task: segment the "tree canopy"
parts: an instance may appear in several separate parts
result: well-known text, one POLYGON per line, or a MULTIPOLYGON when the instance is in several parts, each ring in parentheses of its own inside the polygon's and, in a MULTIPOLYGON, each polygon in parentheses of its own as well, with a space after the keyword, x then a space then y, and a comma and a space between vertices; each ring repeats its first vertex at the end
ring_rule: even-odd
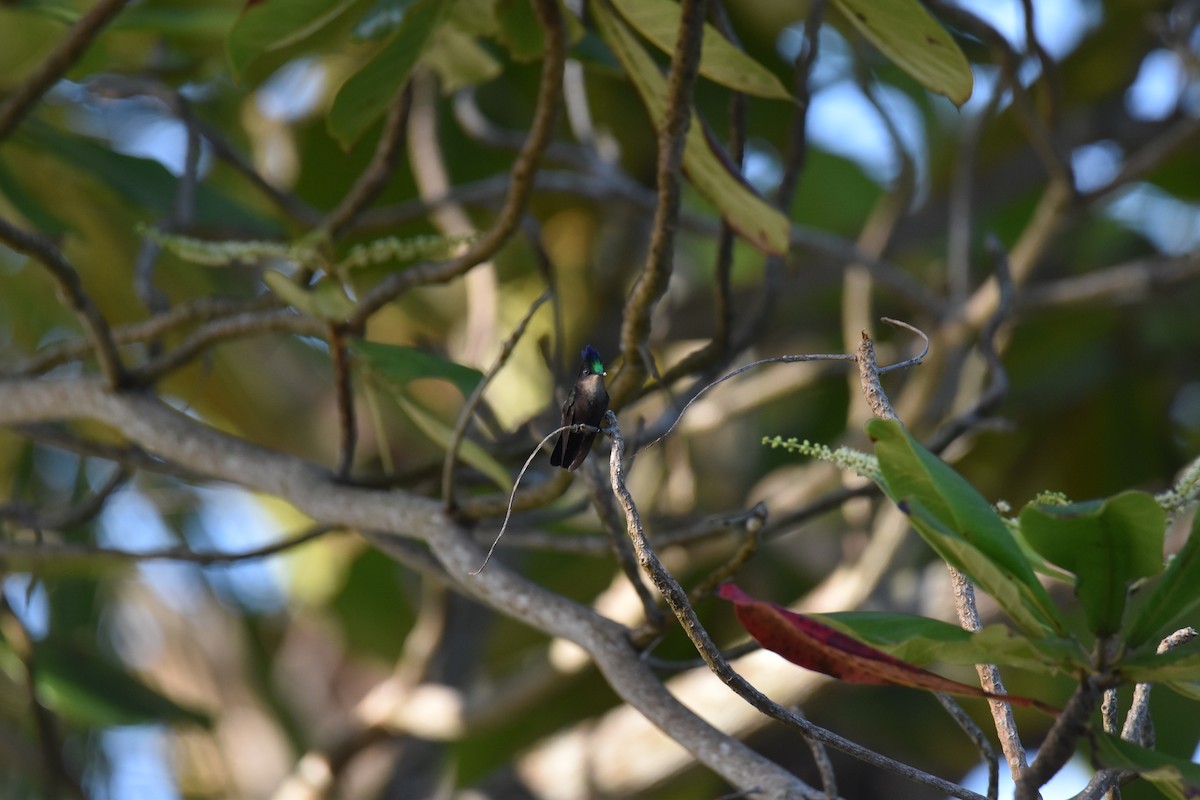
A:
POLYGON ((770 797, 998 797, 1006 774, 1027 799, 1060 771, 1078 797, 1193 797, 1200 789, 1200 659, 1192 642, 1200 599, 1200 193, 1200 14, 1191 2, 820 0, 794 4, 708 0, 22 0, 0 3, 0 787, 3 797, 770 797), (557 436, 596 436, 577 470, 550 464, 557 436), (595 398, 603 371, 609 415, 595 398))

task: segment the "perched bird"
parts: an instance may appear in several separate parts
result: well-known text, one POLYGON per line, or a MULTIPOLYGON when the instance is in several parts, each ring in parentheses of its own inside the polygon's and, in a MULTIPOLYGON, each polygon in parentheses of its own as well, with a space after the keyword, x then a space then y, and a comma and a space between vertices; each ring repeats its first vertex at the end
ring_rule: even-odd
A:
MULTIPOLYGON (((582 350, 582 366, 578 378, 562 408, 562 426, 584 424, 598 428, 603 420, 609 404, 609 397, 604 384, 605 370, 600 355, 596 349, 589 345, 582 350)), ((596 433, 584 431, 562 431, 555 445, 551 457, 551 464, 573 471, 584 461, 593 444, 596 433)))

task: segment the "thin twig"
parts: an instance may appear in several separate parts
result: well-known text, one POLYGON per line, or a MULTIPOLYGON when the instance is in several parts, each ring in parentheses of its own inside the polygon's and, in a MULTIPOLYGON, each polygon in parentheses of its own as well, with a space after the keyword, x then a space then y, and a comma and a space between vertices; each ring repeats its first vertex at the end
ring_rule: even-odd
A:
MULTIPOLYGON (((195 322, 203 323, 221 317, 262 310, 278 304, 272 296, 265 295, 251 300, 216 297, 204 297, 179 305, 142 322, 114 327, 111 331, 114 342, 119 345, 151 341, 179 327, 195 322)), ((88 338, 76 338, 48 344, 32 355, 9 368, 5 373, 14 376, 40 374, 52 368, 87 355, 92 348, 88 338)))
POLYGON ((614 493, 626 514, 627 532, 633 542, 640 563, 679 620, 684 631, 714 674, 755 709, 800 731, 812 750, 820 769, 830 774, 826 780, 832 780, 831 770, 820 745, 834 747, 858 759, 964 800, 983 800, 983 796, 955 784, 879 754, 816 725, 797 712, 779 706, 764 695, 732 669, 701 624, 683 589, 664 567, 646 538, 638 510, 626 485, 623 461, 625 444, 614 413, 610 410, 606 416, 605 429, 613 444, 610 456, 610 473, 614 493))
MULTIPOLYGON (((1012 706, 1004 701, 989 698, 988 703, 1004 754, 1014 781, 1019 781, 1029 768, 1026 752, 1015 723, 1012 706)), ((947 565, 951 578, 956 610, 961 626, 966 630, 974 632, 983 629, 976 604, 973 585, 961 572, 947 565)), ((998 668, 991 664, 978 664, 976 668, 983 690, 993 694, 1003 694, 1008 693, 998 668)))
POLYGON ((7 644, 16 654, 23 668, 25 688, 33 715, 41 752, 42 766, 47 797, 58 797, 62 791, 74 799, 83 800, 86 796, 81 785, 64 760, 63 743, 60 735, 56 716, 43 701, 38 686, 38 668, 33 641, 20 616, 13 609, 4 593, 0 593, 0 626, 7 644))
POLYGON ((277 308, 240 314, 216 319, 203 325, 186 338, 178 346, 134 369, 131 373, 131 381, 138 385, 146 385, 177 369, 203 353, 216 343, 246 336, 285 332, 322 338, 327 332, 327 326, 320 321, 298 313, 292 308, 277 308))
POLYGON ((471 575, 477 575, 481 573, 490 560, 501 538, 504 534, 514 508, 514 503, 520 483, 535 458, 549 441, 559 433, 568 432, 582 432, 599 433, 601 429, 585 424, 579 424, 560 426, 543 438, 530 454, 515 479, 513 488, 510 494, 507 509, 500 529, 488 550, 483 562, 477 569, 470 572, 471 575))
POLYGON ((36 531, 55 530, 62 530, 83 524, 98 515, 112 494, 130 479, 132 472, 124 465, 112 471, 101 486, 93 493, 77 504, 49 513, 41 513, 23 504, 11 504, 0 507, 0 519, 8 519, 23 527, 36 531))
POLYGON ((80 18, 33 74, 9 94, 0 105, 0 140, 6 139, 21 122, 39 100, 77 61, 103 29, 127 4, 129 0, 100 0, 80 18))
POLYGON ((378 310, 404 292, 416 286, 447 282, 492 257, 509 238, 519 224, 534 182, 541 156, 550 139, 561 99, 563 66, 566 52, 566 31, 557 0, 535 0, 534 6, 545 36, 545 49, 537 103, 528 138, 517 157, 508 179, 508 191, 504 205, 492 227, 463 255, 448 262, 415 266, 385 279, 363 295, 355 311, 346 322, 354 327, 359 328, 378 310))
POLYGON ((173 547, 140 551, 65 542, 47 542, 26 543, 17 541, 0 541, 0 557, 19 563, 29 561, 62 564, 72 561, 86 561, 115 559, 138 562, 160 560, 184 562, 203 566, 234 563, 257 560, 273 556, 345 528, 331 525, 316 525, 304 532, 249 550, 233 552, 199 552, 186 547, 173 547))
POLYGON ((387 112, 379 140, 369 163, 335 209, 328 214, 319 227, 333 239, 341 237, 354 222, 357 217, 379 194, 386 186, 394 171, 403 145, 412 96, 411 86, 407 85, 402 91, 398 92, 387 112))
POLYGON ((332 323, 327 326, 327 341, 329 345, 338 420, 339 440, 339 452, 336 473, 341 480, 348 481, 352 473, 357 443, 357 430, 355 404, 353 390, 352 373, 346 339, 348 332, 340 326, 332 323))
POLYGON ((987 795, 990 800, 994 800, 998 797, 999 781, 999 772, 998 759, 990 740, 956 700, 949 695, 941 692, 937 692, 933 695, 952 718, 967 735, 975 745, 988 768, 988 786, 987 795))
POLYGON ((41 234, 20 229, 4 219, 0 218, 0 240, 16 251, 27 254, 45 267, 57 284, 61 297, 71 308, 79 318, 89 339, 109 388, 116 389, 124 386, 126 375, 107 321, 86 291, 79 275, 56 245, 41 234))
POLYGON ((533 317, 540 307, 552 296, 548 288, 534 302, 502 345, 500 353, 465 401, 453 428, 443 464, 441 488, 444 506, 448 511, 455 508, 453 473, 459 450, 467 428, 476 408, 481 400, 484 392, 498 373, 507 363, 533 317))
POLYGON ((658 155, 656 179, 658 198, 646 262, 628 296, 622 317, 620 344, 623 365, 609 387, 612 408, 619 409, 641 389, 647 372, 641 354, 649 339, 654 308, 666 291, 672 271, 676 229, 681 197, 681 167, 686 137, 692 118, 692 92, 698 75, 706 0, 682 0, 679 31, 667 79, 666 106, 658 131, 658 155))

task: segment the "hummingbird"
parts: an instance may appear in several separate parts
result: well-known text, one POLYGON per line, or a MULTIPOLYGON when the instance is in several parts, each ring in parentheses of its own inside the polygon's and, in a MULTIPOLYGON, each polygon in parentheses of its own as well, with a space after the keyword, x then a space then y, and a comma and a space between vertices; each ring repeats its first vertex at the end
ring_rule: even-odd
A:
MULTIPOLYGON (((579 375, 562 408, 562 426, 581 424, 599 427, 609 407, 609 397, 604 384, 605 369, 598 351, 589 344, 582 351, 582 365, 579 375)), ((581 431, 562 431, 556 441, 551 457, 551 464, 572 471, 582 464, 592 447, 596 433, 581 431)))

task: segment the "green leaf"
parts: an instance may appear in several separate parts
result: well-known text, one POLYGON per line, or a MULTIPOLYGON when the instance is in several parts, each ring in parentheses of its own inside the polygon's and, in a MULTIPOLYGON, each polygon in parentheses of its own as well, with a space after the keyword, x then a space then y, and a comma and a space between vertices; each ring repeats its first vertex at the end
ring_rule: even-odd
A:
POLYGON ((483 377, 482 373, 474 369, 442 358, 426 351, 409 347, 357 340, 349 343, 349 349, 386 382, 397 388, 402 388, 410 381, 423 378, 439 378, 449 381, 457 387, 465 398, 473 392, 483 377))
POLYGON ((959 533, 913 496, 897 502, 899 506, 908 516, 914 528, 937 554, 948 564, 964 574, 983 591, 992 596, 1019 627, 1030 636, 1043 637, 1050 628, 1061 634, 1061 624, 1056 617, 1048 619, 1031 603, 1029 587, 974 544, 973 540, 959 533))
MULTIPOLYGON (((35 644, 36 681, 39 695, 49 708, 76 724, 97 727, 142 723, 151 721, 188 722, 206 726, 211 723, 207 715, 180 705, 147 685, 124 668, 103 657, 92 648, 48 638, 35 644)), ((0 641, 0 655, 7 671, 11 671, 17 657, 6 642, 0 641)))
POLYGON ((450 95, 462 88, 488 83, 502 72, 502 65, 471 37, 449 25, 442 25, 435 34, 434 40, 426 50, 424 61, 437 72, 441 80, 442 91, 450 95))
POLYGON ((1165 515, 1153 497, 1141 492, 1128 491, 1103 501, 1070 504, 1065 506, 1027 505, 1019 516, 1025 540, 1049 561, 1072 572, 1076 577, 1075 588, 1092 631, 1100 637, 1117 632, 1121 625, 1130 584, 1134 579, 1156 574, 1161 571, 1165 515))
POLYGON ((499 0, 496 4, 496 15, 500 40, 508 50, 513 60, 520 62, 530 62, 540 57, 544 49, 544 36, 531 4, 523 0, 499 0))
MULTIPOLYGON (((93 176, 102 185, 131 203, 160 215, 174 205, 179 180, 157 161, 117 153, 97 141, 63 133, 48 125, 30 121, 14 135, 14 142, 44 152, 93 176)), ((229 194, 202 181, 196 188, 196 225, 205 228, 233 229, 267 238, 276 237, 282 232, 278 223, 255 212, 229 194)))
POLYGON ((69 226, 58 218, 35 197, 26 188, 8 168, 4 161, 0 159, 0 194, 31 223, 45 233, 57 236, 69 231, 69 226))
MULTIPOLYGON (((402 392, 394 391, 392 395, 399 406, 425 435, 445 450, 449 447, 453 429, 414 402, 402 392)), ((460 444, 458 456, 461 461, 478 470, 490 479, 503 491, 511 488, 512 481, 506 469, 478 444, 465 437, 460 444)))
MULTIPOLYGON (((736 91, 760 97, 793 101, 792 94, 772 72, 729 42, 714 26, 705 23, 703 33, 702 57, 698 72, 706 78, 736 91)), ((625 20, 663 52, 671 55, 675 50, 681 18, 680 5, 672 0, 610 0, 625 20)))
POLYGON ((921 666, 933 662, 964 665, 986 663, 1020 668, 1038 672, 1070 672, 1086 665, 1086 656, 1073 641, 1046 638, 1034 640, 1015 633, 1008 626, 1000 624, 990 625, 977 632, 971 632, 951 623, 923 617, 885 612, 867 612, 857 611, 809 615, 885 651, 895 657, 921 666))
POLYGON ((970 96, 973 89, 973 77, 968 61, 951 36, 928 12, 919 0, 834 0, 834 4, 859 32, 897 66, 931 91, 945 96, 960 107, 970 96))
POLYGON ((327 278, 320 281, 311 288, 302 287, 284 274, 274 270, 264 270, 263 280, 271 290, 285 303, 314 318, 332 322, 344 320, 355 310, 355 304, 346 294, 340 284, 327 278))
POLYGON ((378 53, 360 70, 349 78, 338 91, 327 119, 330 134, 347 150, 373 123, 383 115, 393 98, 408 80, 409 75, 429 43, 442 20, 449 4, 440 0, 419 0, 406 12, 399 28, 378 53))
POLYGON ((211 6, 207 4, 186 7, 176 4, 170 7, 156 7, 140 4, 129 7, 116 17, 111 27, 112 30, 146 31, 159 36, 180 36, 214 38, 224 37, 237 18, 237 10, 227 6, 211 6))
POLYGON ((1123 661, 1118 668, 1118 672, 1123 679, 1136 683, 1163 683, 1179 681, 1200 681, 1200 654, 1182 648, 1166 653, 1150 653, 1123 661))
MULTIPOLYGON (((452 428, 412 400, 405 388, 410 381, 423 378, 438 378, 447 380, 454 384, 465 397, 473 392, 483 377, 479 371, 441 358, 425 351, 413 348, 362 341, 350 342, 349 349, 359 357, 370 375, 386 388, 397 404, 426 436, 444 449, 449 447, 453 432, 452 428)), ((511 479, 506 469, 479 445, 464 437, 459 446, 459 460, 480 471, 502 489, 510 489, 511 479)))
MULTIPOLYGON (((730 226, 754 246, 767 253, 782 254, 788 250, 790 243, 790 226, 787 218, 762 198, 731 170, 726 160, 719 156, 706 136, 700 119, 693 113, 683 156, 683 168, 696 190, 717 209, 730 226)), ((624 68, 645 104, 656 127, 661 125, 666 112, 666 81, 649 55, 622 22, 614 16, 605 3, 593 0, 591 7, 598 28, 624 68)))
POLYGON ((1037 629, 1029 626, 1032 619, 1040 620, 1038 627, 1063 635, 1065 628, 1056 608, 1003 521, 986 500, 960 475, 916 441, 900 423, 876 419, 867 424, 868 434, 874 439, 883 479, 880 485, 890 498, 908 512, 917 530, 938 553, 952 565, 963 570, 999 602, 1027 633, 1035 634, 1037 629))
POLYGON ((415 0, 379 0, 363 14, 351 31, 350 38, 357 41, 372 41, 382 39, 394 32, 400 25, 408 8, 412 6, 415 0))
POLYGON ((1172 558, 1165 572, 1150 591, 1144 605, 1136 616, 1126 640, 1129 647, 1136 647, 1153 637, 1169 622, 1193 611, 1200 602, 1200 513, 1194 519, 1188 538, 1181 550, 1172 558))
POLYGON ((334 20, 357 0, 267 0, 247 8, 230 31, 227 41, 228 56, 234 77, 239 80, 246 69, 258 56, 303 40, 334 20))
POLYGON ((1106 768, 1136 771, 1142 778, 1151 782, 1165 795, 1173 800, 1186 800, 1200 796, 1200 765, 1128 742, 1112 734, 1101 731, 1093 731, 1097 759, 1106 768))

